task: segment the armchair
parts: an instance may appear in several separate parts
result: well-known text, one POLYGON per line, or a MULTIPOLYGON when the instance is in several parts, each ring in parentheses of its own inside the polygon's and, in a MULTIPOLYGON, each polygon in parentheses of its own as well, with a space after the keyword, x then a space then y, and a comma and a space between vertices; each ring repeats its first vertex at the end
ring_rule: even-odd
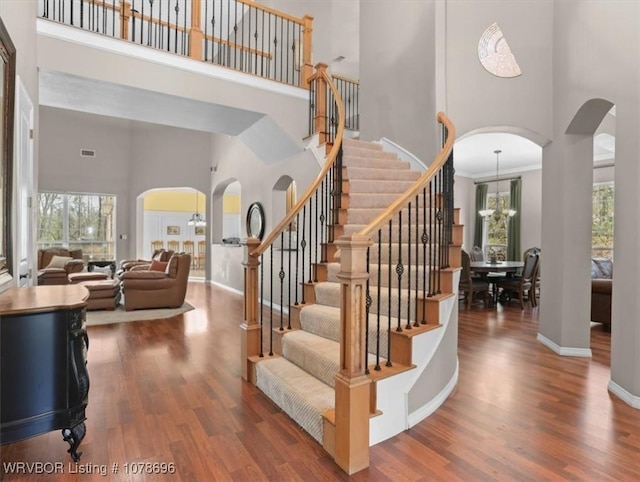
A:
POLYGON ((174 254, 169 261, 164 271, 144 270, 133 270, 125 271, 121 276, 121 286, 124 297, 125 310, 129 311, 137 309, 160 308, 176 308, 181 306, 184 302, 191 263, 191 256, 187 254, 174 254))
POLYGON ((171 257, 174 253, 172 250, 158 249, 153 252, 152 258, 150 260, 138 259, 126 259, 120 261, 119 268, 117 275, 120 278, 124 272, 134 269, 147 269, 151 265, 152 261, 168 262, 171 257))
POLYGON ((70 274, 84 271, 84 265, 81 249, 74 250, 70 250, 63 248, 38 249, 38 254, 37 263, 38 271, 37 275, 38 285, 65 285, 69 283, 68 276, 70 274))

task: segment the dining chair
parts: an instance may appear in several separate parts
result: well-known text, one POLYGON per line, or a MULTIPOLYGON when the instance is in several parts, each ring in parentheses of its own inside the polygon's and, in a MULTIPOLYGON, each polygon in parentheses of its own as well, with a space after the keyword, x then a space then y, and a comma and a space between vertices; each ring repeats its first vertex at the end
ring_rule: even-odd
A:
POLYGON ((190 240, 187 240, 182 243, 183 247, 182 251, 185 253, 189 254, 191 257, 191 265, 192 269, 195 265, 194 246, 194 241, 190 240))
POLYGON ((465 250, 461 250, 462 262, 461 261, 462 269, 459 284, 459 291, 464 293, 465 308, 466 310, 470 309, 475 295, 484 293, 485 303, 488 304, 491 297, 489 289, 489 283, 486 278, 473 277, 470 265, 471 260, 469 254, 465 250))
POLYGON ((203 264, 205 260, 206 250, 206 241, 204 240, 199 240, 197 246, 197 250, 196 263, 197 269, 201 269, 203 264))
POLYGON ((530 303, 532 308, 538 305, 533 300, 535 293, 533 292, 539 259, 539 249, 529 249, 525 251, 522 273, 518 276, 506 277, 500 280, 496 280, 497 287, 503 291, 500 294, 499 299, 502 304, 506 304, 516 295, 520 302, 521 309, 524 309, 524 303, 525 295, 530 303))
POLYGON ((151 251, 152 253, 158 250, 160 250, 164 248, 164 241, 160 240, 156 240, 151 242, 151 251))
POLYGON ((174 251, 175 252, 179 252, 179 241, 177 240, 169 240, 167 244, 168 250, 174 251))
POLYGON ((469 253, 469 254, 471 261, 475 262, 484 261, 484 254, 481 247, 477 246, 473 246, 469 253))

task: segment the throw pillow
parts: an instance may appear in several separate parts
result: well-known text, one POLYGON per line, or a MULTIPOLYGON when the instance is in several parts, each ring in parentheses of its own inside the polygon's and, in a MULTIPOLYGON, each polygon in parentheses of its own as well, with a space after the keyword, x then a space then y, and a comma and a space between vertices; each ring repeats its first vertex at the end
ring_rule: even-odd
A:
POLYGON ((152 260, 151 264, 149 268, 150 271, 165 271, 168 263, 155 260, 152 260))
POLYGON ((72 257, 67 257, 54 255, 51 260, 49 264, 45 267, 48 268, 60 268, 64 269, 67 262, 73 259, 72 257))

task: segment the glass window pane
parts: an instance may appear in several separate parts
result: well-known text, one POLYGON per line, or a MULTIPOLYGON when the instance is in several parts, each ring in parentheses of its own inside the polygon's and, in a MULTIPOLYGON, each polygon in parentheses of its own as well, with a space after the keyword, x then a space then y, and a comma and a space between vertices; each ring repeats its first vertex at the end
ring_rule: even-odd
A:
POLYGON ((55 193, 40 193, 38 196, 38 241, 39 247, 43 247, 62 246, 64 239, 63 227, 64 205, 64 195, 55 193))

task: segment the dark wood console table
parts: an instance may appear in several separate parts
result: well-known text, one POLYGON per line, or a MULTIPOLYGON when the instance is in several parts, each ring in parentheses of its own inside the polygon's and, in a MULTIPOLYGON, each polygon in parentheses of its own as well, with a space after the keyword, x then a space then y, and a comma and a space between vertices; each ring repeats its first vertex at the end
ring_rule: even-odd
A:
POLYGON ((86 358, 89 342, 85 328, 87 289, 82 285, 43 286, 9 289, 0 295, 0 417, 0 446, 61 428, 63 440, 70 444, 68 451, 74 461, 79 461, 81 454, 77 450, 86 433, 85 410, 88 402, 89 380, 86 364, 86 358))

